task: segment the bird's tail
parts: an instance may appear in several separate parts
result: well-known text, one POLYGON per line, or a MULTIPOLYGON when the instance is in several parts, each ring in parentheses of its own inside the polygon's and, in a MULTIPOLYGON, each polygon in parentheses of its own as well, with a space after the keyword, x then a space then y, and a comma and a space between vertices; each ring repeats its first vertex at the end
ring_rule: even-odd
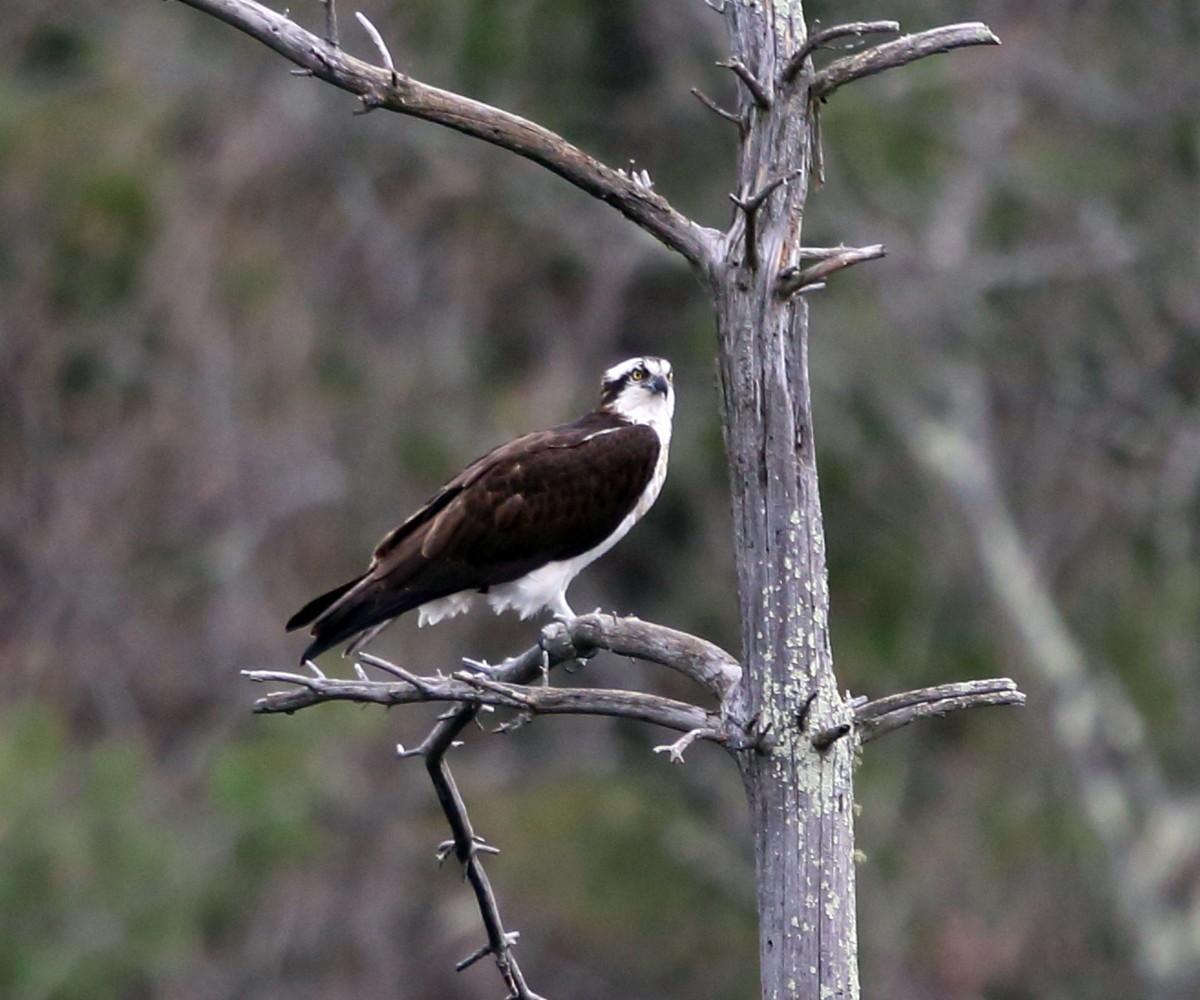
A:
MULTIPOLYGON (((369 574, 341 586, 313 600, 287 622, 289 630, 312 622, 311 633, 313 638, 301 656, 301 663, 314 658, 327 650, 370 630, 374 630, 424 601, 429 595, 394 590, 383 581, 369 579, 369 574)), ((369 639, 375 632, 371 631, 365 638, 369 639)))
POLYGON ((289 632, 309 624, 320 616, 349 591, 357 585, 365 578, 365 574, 316 597, 310 601, 290 618, 286 623, 285 630, 289 632))

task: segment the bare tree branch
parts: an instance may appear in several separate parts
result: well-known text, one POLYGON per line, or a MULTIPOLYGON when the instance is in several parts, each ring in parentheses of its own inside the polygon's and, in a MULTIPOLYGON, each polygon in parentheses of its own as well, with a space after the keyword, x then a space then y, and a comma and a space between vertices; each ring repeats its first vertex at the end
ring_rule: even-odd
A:
POLYGON ((564 689, 500 682, 459 672, 454 677, 420 676, 411 681, 391 682, 318 678, 276 671, 243 671, 244 676, 256 682, 278 682, 296 685, 296 690, 272 692, 256 702, 255 711, 262 714, 289 713, 323 702, 346 701, 381 704, 386 706, 431 701, 497 706, 529 711, 535 714, 582 714, 621 717, 657 724, 683 732, 718 725, 716 717, 693 705, 653 695, 616 689, 564 689))
POLYGON ((1090 659, 1067 621, 1010 508, 999 481, 987 427, 988 397, 980 371, 958 372, 964 386, 946 395, 953 402, 949 417, 920 415, 899 406, 897 423, 913 456, 942 484, 957 503, 969 527, 983 578, 1045 688, 1054 733, 1072 770, 1085 815, 1110 856, 1120 907, 1146 964, 1152 967, 1168 941, 1182 967, 1195 969, 1197 930, 1200 926, 1200 891, 1181 892, 1196 864, 1194 831, 1200 815, 1200 800, 1174 795, 1154 754, 1140 710, 1108 670, 1090 659))
POLYGON ((779 76, 780 84, 786 84, 792 82, 800 71, 806 59, 819 49, 827 47, 832 41, 851 36, 861 39, 864 35, 897 32, 901 29, 897 21, 880 20, 868 22, 854 22, 835 26, 814 32, 788 60, 779 76))
POLYGON ((755 105, 761 110, 765 111, 771 108, 771 99, 765 86, 745 64, 736 58, 732 58, 728 60, 718 61, 717 66, 731 70, 742 82, 748 90, 755 105))
POLYGON ((824 286, 825 279, 836 271, 861 262, 881 258, 887 254, 882 243, 863 247, 842 247, 825 250, 808 250, 807 255, 821 258, 818 263, 805 269, 789 268, 779 273, 776 287, 777 294, 785 299, 824 286))
MULTIPOLYGON (((399 757, 424 756, 427 769, 451 831, 452 839, 449 845, 464 868, 465 877, 475 893, 488 939, 487 944, 457 964, 456 969, 461 971, 487 955, 492 955, 509 991, 509 997, 515 1000, 543 1000, 528 987, 511 947, 518 937, 518 933, 505 931, 494 892, 479 856, 486 847, 475 833, 464 802, 445 759, 446 754, 466 727, 477 718, 481 706, 464 704, 438 723, 419 746, 411 750, 397 747, 399 757)), ((537 677, 542 668, 542 649, 536 647, 494 671, 515 684, 523 684, 537 677)), ((395 674, 396 667, 377 657, 360 654, 361 659, 395 674)))
MULTIPOLYGON (((295 690, 273 692, 256 702, 255 711, 265 713, 291 712, 325 701, 351 701, 391 705, 430 701, 454 702, 475 713, 483 705, 509 708, 530 716, 545 714, 588 714, 630 718, 683 732, 684 737, 670 745, 654 748, 680 762, 684 750, 698 739, 707 739, 735 750, 760 748, 761 740, 742 716, 739 699, 741 668, 729 653, 697 637, 633 618, 595 613, 554 622, 544 629, 540 643, 519 656, 485 672, 464 669, 452 675, 417 675, 371 654, 362 654, 359 659, 402 679, 397 682, 340 679, 276 671, 243 671, 253 681, 291 683, 295 690), (612 689, 561 689, 527 684, 544 669, 601 649, 665 665, 702 684, 721 704, 717 714, 690 704, 645 693, 612 689)), ((985 705, 1024 704, 1025 696, 1009 678, 939 685, 852 704, 854 721, 863 743, 924 717, 985 705)), ((848 724, 838 724, 814 733, 812 744, 822 752, 851 730, 848 724)), ((431 754, 431 740, 404 755, 431 754)))
POLYGON ((523 118, 352 57, 336 45, 296 25, 288 17, 251 0, 179 0, 241 30, 320 79, 358 96, 366 109, 380 108, 431 121, 502 147, 542 165, 598 199, 608 203, 668 247, 680 253, 705 276, 711 273, 717 259, 718 232, 702 227, 674 209, 664 197, 593 158, 554 133, 523 118))
POLYGON ((741 678, 741 666, 733 656, 714 644, 687 633, 630 617, 593 613, 554 623, 543 630, 543 644, 548 646, 558 641, 559 633, 573 648, 572 656, 602 649, 666 666, 689 677, 702 685, 724 704, 737 689, 741 678))
POLYGON ((1011 679, 1001 678, 940 685, 892 695, 855 706, 855 722, 863 744, 922 718, 944 715, 952 711, 996 705, 1025 705, 1026 697, 1011 679))
POLYGON ((478 714, 478 706, 465 706, 437 724, 420 748, 414 752, 401 751, 400 756, 410 756, 417 752, 425 756, 427 770, 452 832, 452 847, 476 896, 488 940, 488 944, 455 966, 459 972, 489 954, 493 956, 511 997, 517 1000, 543 1000, 529 989, 511 947, 519 935, 515 932, 506 932, 499 911, 498 903, 486 872, 479 858, 482 843, 472 827, 466 807, 444 757, 460 733, 478 714))
POLYGON ((939 27, 907 36, 837 59, 814 75, 811 87, 812 96, 824 100, 838 88, 855 80, 910 63, 924 57, 962 47, 978 45, 1000 45, 1000 40, 987 26, 978 21, 939 27))
POLYGON ((325 9, 325 39, 329 44, 335 48, 339 47, 338 26, 336 8, 336 0, 321 0, 325 9))
POLYGON ((747 124, 744 118, 723 108, 697 88, 693 87, 689 92, 694 96, 707 108, 723 119, 737 125, 740 133, 744 134, 747 124))
MULTIPOLYGON (((766 183, 755 193, 748 196, 729 195, 730 199, 741 211, 744 218, 744 258, 746 266, 753 271, 758 270, 759 260, 757 229, 757 217, 758 213, 769 197, 777 188, 798 176, 801 172, 797 170, 776 177, 766 183)), ((731 230, 730 239, 735 230, 731 230)))
POLYGON ((594 614, 553 623, 545 628, 541 643, 486 673, 460 670, 453 675, 418 675, 373 656, 361 656, 362 661, 400 677, 400 681, 349 680, 270 670, 242 671, 247 678, 259 682, 279 682, 295 686, 292 690, 272 692, 255 702, 256 713, 288 713, 330 700, 392 705, 441 700, 468 706, 493 705, 531 714, 588 714, 628 718, 660 725, 685 733, 701 730, 731 750, 753 748, 757 743, 736 710, 740 667, 727 653, 712 644, 685 633, 633 619, 594 614), (565 689, 529 685, 525 682, 541 671, 544 661, 549 667, 589 654, 600 648, 666 665, 701 683, 721 701, 718 713, 708 712, 692 704, 640 692, 601 688, 565 689))

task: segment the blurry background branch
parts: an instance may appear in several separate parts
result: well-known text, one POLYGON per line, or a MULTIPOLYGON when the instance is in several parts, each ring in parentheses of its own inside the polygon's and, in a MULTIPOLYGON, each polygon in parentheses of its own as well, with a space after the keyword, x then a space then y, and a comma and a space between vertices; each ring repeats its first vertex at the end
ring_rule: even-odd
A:
POLYGON ((950 410, 942 417, 908 415, 899 422, 914 458, 948 490, 969 527, 984 579, 1030 665, 1049 694, 1054 734, 1070 765, 1084 812, 1107 850, 1126 919, 1149 970, 1169 983, 1200 967, 1200 888, 1191 879, 1197 860, 1196 830, 1200 821, 1200 799, 1193 795, 1182 801, 1170 793, 1151 749, 1143 716, 1107 669, 1089 662, 1067 626, 1004 499, 988 443, 987 393, 979 374, 959 371, 945 396, 952 401, 950 410))
MULTIPOLYGON (((986 370, 980 346, 935 332, 960 325, 941 311, 983 316, 991 298, 1062 281, 1097 280, 1129 314, 1131 324, 1148 323, 1145 284, 1121 276, 1151 249, 1114 225, 1106 210, 1094 205, 1080 211, 1074 246, 1047 247, 1037 240, 998 257, 978 257, 980 271, 941 302, 936 294, 919 306, 908 299, 898 311, 899 322, 921 350, 940 359, 923 366, 913 385, 880 392, 887 418, 909 455, 946 493, 966 525, 985 590, 1048 698, 1051 733, 1071 772, 1070 788, 1104 852, 1118 906, 1141 968, 1159 996, 1186 997, 1200 970, 1200 846, 1190 833, 1200 818, 1200 799, 1193 786, 1180 793, 1162 771, 1149 713, 1100 655, 1085 651, 1054 591, 1052 566, 1061 558, 1045 539, 1057 531, 1073 547, 1101 535, 1097 509, 1120 504, 1114 479, 1098 481, 1099 469, 1126 446, 1101 428, 1079 423, 1088 390, 1070 375, 1071 366, 1092 356, 1113 377, 1126 365, 1144 364, 1136 349, 1130 358, 1104 357, 1083 328, 1071 334, 1084 340, 1077 361, 1061 355, 1053 362, 1062 398, 1034 412, 1018 457, 1003 456, 1004 382, 986 370), (1042 493, 1023 527, 1001 483, 1014 481, 1013 468, 1031 465, 1042 493)), ((986 238, 988 199, 1007 148, 1024 124, 1018 108, 998 93, 962 133, 971 155, 945 179, 928 225, 926 273, 935 275, 986 238)), ((1171 389, 1151 373, 1137 404, 1151 433, 1166 434, 1178 410, 1171 389)), ((1139 419, 1120 402, 1107 418, 1126 423, 1139 419)), ((1102 561, 1092 572, 1112 573, 1116 566, 1102 561)), ((1156 349, 1171 354, 1166 340, 1156 349)), ((968 336, 980 338, 980 323, 968 336)), ((1140 336, 1153 337, 1148 324, 1140 336)))

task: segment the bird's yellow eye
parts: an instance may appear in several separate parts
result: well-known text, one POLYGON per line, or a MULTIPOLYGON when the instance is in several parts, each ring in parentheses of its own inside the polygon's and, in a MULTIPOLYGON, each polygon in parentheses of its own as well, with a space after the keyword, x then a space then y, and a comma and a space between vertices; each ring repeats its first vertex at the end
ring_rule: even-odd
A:
POLYGON ((631 381, 640 382, 646 377, 646 371, 641 368, 635 368, 630 374, 631 381))
POLYGON ((673 371, 668 371, 667 376, 667 381, 673 383, 674 378, 673 371))

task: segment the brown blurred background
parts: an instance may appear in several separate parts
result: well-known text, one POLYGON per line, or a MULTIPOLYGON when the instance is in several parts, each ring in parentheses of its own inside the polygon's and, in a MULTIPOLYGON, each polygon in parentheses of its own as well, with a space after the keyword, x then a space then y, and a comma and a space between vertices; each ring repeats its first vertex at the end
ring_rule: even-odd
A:
MULTIPOLYGON (((433 864, 445 827, 419 764, 393 760, 392 745, 419 739, 432 713, 323 706, 290 718, 254 717, 242 667, 290 667, 302 643, 281 624, 304 600, 356 571, 379 536, 468 460, 499 441, 590 407, 604 366, 636 352, 673 359, 679 398, 671 474, 660 502, 634 534, 572 587, 573 606, 633 612, 736 648, 736 607, 709 307, 686 267, 617 215, 537 167, 469 139, 383 112, 355 118, 353 98, 303 78, 261 45, 176 3, 82 0, 67 6, 9 0, 0 56, 0 996, 25 999, 498 998, 491 966, 451 970, 483 941, 472 899, 455 872, 433 864)), ((807 2, 810 20, 898 17, 908 30, 985 18, 1005 45, 939 57, 838 92, 823 111, 827 184, 810 198, 809 244, 886 242, 888 259, 847 272, 811 300, 813 373, 839 677, 851 691, 873 695, 953 679, 1012 674, 1029 694, 1029 707, 926 723, 869 747, 859 774, 860 926, 864 996, 912 1000, 1200 996, 1200 561, 1200 11, 1192 0, 807 2)), ((682 769, 649 752, 664 734, 611 721, 543 719, 505 738, 476 733, 454 762, 479 830, 505 850, 489 866, 534 989, 554 998, 748 998, 757 995, 752 864, 736 770, 718 749, 696 746, 682 769)), ((721 19, 699 0, 405 0, 368 9, 404 71, 539 120, 616 166, 634 161, 678 207, 714 227, 728 224, 734 131, 688 95, 693 85, 730 104, 721 19)), ((416 669, 450 668, 462 654, 496 660, 531 644, 537 627, 505 617, 394 627, 373 647, 416 669)), ((571 680, 694 695, 661 675, 607 656, 571 680)), ((348 7, 341 15, 347 47, 373 57, 348 7)), ((317 29, 316 0, 293 0, 292 16, 317 29)))

